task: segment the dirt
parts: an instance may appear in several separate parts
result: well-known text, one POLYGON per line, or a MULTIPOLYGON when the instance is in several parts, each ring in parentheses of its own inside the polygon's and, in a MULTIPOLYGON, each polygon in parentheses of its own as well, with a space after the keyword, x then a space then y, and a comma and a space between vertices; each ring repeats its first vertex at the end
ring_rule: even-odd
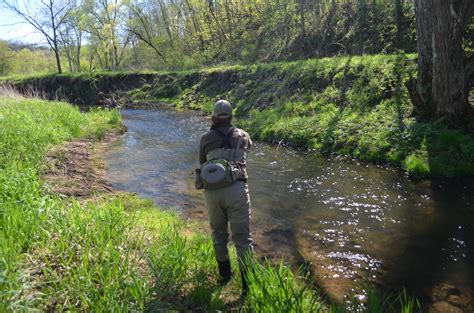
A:
POLYGON ((42 175, 44 186, 48 192, 58 194, 65 197, 74 197, 79 200, 91 197, 96 194, 101 193, 109 193, 113 192, 113 187, 105 180, 105 167, 101 156, 105 148, 106 144, 116 139, 125 131, 124 127, 108 131, 100 141, 94 138, 85 138, 74 140, 63 145, 55 147, 48 151, 45 161, 42 175))

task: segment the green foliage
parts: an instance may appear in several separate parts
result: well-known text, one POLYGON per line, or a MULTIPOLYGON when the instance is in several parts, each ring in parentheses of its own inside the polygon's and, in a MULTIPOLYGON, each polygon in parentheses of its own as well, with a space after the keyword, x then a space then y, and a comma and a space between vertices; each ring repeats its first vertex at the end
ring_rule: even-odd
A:
POLYGON ((53 53, 47 49, 34 49, 24 48, 17 50, 12 50, 9 46, 8 42, 0 40, 0 76, 6 76, 15 74, 18 75, 29 75, 41 73, 51 73, 55 71, 56 67, 53 53))
MULTIPOLYGON (((376 1, 361 1, 321 0, 316 2, 297 0, 278 1, 264 0, 242 3, 215 1, 211 3, 193 0, 178 0, 171 2, 122 1, 112 4, 107 1, 89 1, 68 11, 65 16, 60 15, 62 24, 59 28, 60 60, 64 71, 78 72, 83 71, 87 72, 147 69, 188 69, 211 65, 232 63, 251 64, 255 62, 263 62, 304 59, 343 55, 358 55, 379 53, 414 52, 416 47, 413 2, 401 1, 401 7, 397 8, 392 0, 376 1), (84 39, 87 33, 87 44, 84 39)), ((12 66, 0 68, 0 75, 28 74, 57 71, 53 50, 44 48, 31 48, 20 50, 18 45, 11 43, 13 60, 6 62, 12 66)), ((44 15, 36 5, 30 5, 27 11, 37 18, 44 15)), ((0 54, 11 49, 0 46, 0 54)))
POLYGON ((123 219, 120 207, 104 203, 82 207, 74 201, 65 201, 56 196, 44 195, 40 178, 41 165, 46 151, 50 146, 75 137, 93 135, 100 127, 108 127, 112 114, 107 111, 96 111, 83 115, 75 108, 63 103, 21 98, 1 95, 0 102, 0 182, 2 186, 0 193, 0 252, 0 310, 26 310, 30 307, 76 308, 79 300, 85 309, 98 299, 111 299, 102 307, 126 307, 133 296, 129 294, 124 282, 130 269, 126 262, 117 262, 121 259, 114 250, 120 240, 125 240, 121 235, 127 226, 118 222, 123 219), (116 302, 116 297, 128 299, 116 302), (123 290, 123 297, 115 289, 123 290), (102 250, 94 248, 99 246, 102 250))
POLYGON ((13 52, 8 46, 8 43, 2 40, 0 40, 0 76, 5 76, 11 73, 12 68, 12 64, 13 52))
POLYGON ((247 304, 246 309, 250 311, 263 312, 322 312, 326 308, 321 304, 321 300, 317 292, 312 289, 307 285, 297 283, 290 268, 281 261, 279 266, 276 268, 268 264, 262 264, 248 259, 249 269, 247 275, 249 286, 249 298, 247 304))
POLYGON ((403 165, 406 170, 414 176, 419 177, 423 177, 429 175, 430 168, 429 168, 427 156, 425 156, 415 153, 413 153, 408 156, 404 161, 403 165))

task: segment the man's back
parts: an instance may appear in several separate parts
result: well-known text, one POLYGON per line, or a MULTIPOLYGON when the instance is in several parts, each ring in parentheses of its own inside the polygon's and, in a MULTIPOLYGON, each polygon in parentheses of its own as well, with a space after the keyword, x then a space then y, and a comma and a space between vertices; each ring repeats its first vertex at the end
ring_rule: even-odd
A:
POLYGON ((212 151, 216 149, 223 148, 224 144, 224 136, 221 134, 228 134, 229 142, 230 147, 226 148, 236 148, 240 137, 241 139, 240 148, 247 150, 252 146, 252 142, 250 137, 248 133, 240 129, 236 128, 229 134, 229 133, 233 127, 231 126, 223 126, 219 127, 216 127, 210 130, 201 137, 199 153, 199 157, 200 165, 207 161, 207 155, 212 151))

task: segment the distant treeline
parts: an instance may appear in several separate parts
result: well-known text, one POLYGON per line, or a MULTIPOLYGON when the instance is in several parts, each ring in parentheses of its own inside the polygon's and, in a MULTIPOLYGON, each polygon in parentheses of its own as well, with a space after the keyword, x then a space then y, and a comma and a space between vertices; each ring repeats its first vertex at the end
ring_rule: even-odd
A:
MULTIPOLYGON (((27 67, 15 65, 14 55, 24 53, 23 60, 28 53, 23 50, 11 49, 4 43, 0 45, 0 75, 17 74, 29 74, 33 72, 54 70, 60 61, 64 69, 72 72, 100 70, 161 69, 189 68, 222 63, 246 63, 301 59, 340 55, 352 55, 416 51, 416 37, 414 23, 414 0, 262 0, 254 1, 232 0, 162 0, 150 1, 142 0, 128 1, 106 0, 60 0, 45 9, 57 14, 54 22, 46 15, 35 15, 51 48, 50 53, 30 53, 26 59, 39 63, 45 62, 49 65, 27 67), (54 57, 57 49, 58 61, 54 57)), ((3 0, 4 6, 20 12, 25 9, 7 0, 3 0)), ((41 7, 30 7, 28 12, 41 11, 41 7)))

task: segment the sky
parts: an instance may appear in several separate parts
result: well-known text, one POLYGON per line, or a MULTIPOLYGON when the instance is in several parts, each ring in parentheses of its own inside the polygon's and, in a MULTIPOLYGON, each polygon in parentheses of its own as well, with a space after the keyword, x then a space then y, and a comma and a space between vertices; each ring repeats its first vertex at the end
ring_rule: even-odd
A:
POLYGON ((24 23, 22 19, 16 16, 12 13, 3 8, 0 8, 0 40, 7 40, 20 41, 26 43, 41 44, 45 44, 45 40, 43 36, 34 29, 31 25, 24 23))

